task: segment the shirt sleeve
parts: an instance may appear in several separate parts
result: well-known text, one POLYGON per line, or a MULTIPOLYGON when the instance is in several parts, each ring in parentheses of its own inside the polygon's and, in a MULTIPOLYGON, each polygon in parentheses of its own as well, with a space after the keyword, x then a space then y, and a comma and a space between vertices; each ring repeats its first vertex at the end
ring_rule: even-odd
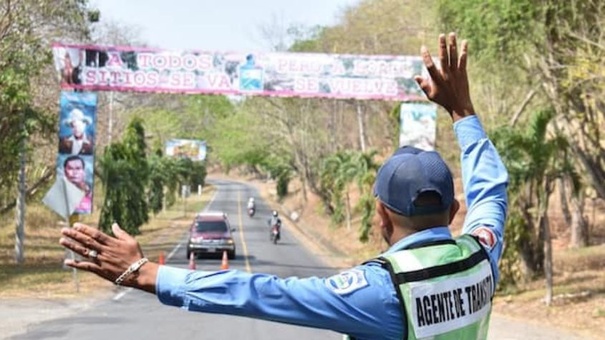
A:
POLYGON ((163 304, 180 307, 190 311, 236 315, 285 323, 331 330, 361 339, 375 338, 380 333, 380 338, 389 339, 402 338, 405 326, 402 322, 401 308, 388 272, 378 266, 366 265, 356 267, 328 278, 311 277, 307 278, 281 278, 266 274, 255 274, 234 270, 212 272, 208 271, 194 271, 166 266, 160 267, 156 284, 157 297, 163 304))
POLYGON ((467 212, 463 227, 463 233, 476 235, 487 250, 490 256, 490 260, 497 280, 499 276, 497 264, 502 254, 503 244, 504 227, 507 211, 507 197, 508 173, 497 151, 492 143, 488 138, 477 116, 472 115, 459 120, 453 125, 461 150, 461 164, 462 178, 467 208, 467 212))

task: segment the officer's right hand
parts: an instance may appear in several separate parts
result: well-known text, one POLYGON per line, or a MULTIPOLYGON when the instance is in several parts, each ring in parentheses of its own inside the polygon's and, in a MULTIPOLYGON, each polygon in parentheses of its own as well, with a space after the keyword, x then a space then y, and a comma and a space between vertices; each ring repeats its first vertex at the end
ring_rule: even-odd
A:
POLYGON ((467 63, 467 56, 468 44, 464 40, 461 45, 461 52, 458 56, 456 36, 455 33, 450 33, 447 42, 444 34, 439 35, 439 58, 441 66, 437 68, 427 48, 422 45, 421 52, 424 64, 427 68, 430 78, 415 77, 415 79, 429 99, 442 107, 448 111, 454 121, 455 121, 475 113, 470 97, 469 86, 466 67, 467 63))

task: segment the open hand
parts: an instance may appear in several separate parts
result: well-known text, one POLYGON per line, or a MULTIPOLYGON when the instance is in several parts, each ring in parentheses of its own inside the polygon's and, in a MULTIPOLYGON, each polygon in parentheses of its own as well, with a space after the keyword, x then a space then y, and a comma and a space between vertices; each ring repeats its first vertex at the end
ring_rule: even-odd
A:
MULTIPOLYGON (((60 240, 60 244, 89 260, 84 261, 72 260, 66 260, 65 264, 71 267, 91 272, 96 274, 101 277, 113 282, 123 273, 128 269, 130 265, 143 258, 143 254, 137 241, 130 235, 124 231, 115 223, 111 226, 115 237, 110 236, 95 228, 80 223, 76 223, 73 228, 63 228, 61 232, 63 236, 60 240)), ((123 283, 126 285, 136 285, 136 277, 130 277, 123 283)))
POLYGON ((454 121, 475 113, 470 97, 469 86, 466 68, 467 62, 467 55, 468 45, 466 41, 462 41, 460 54, 458 53, 456 37, 455 33, 450 33, 447 42, 444 34, 439 35, 439 51, 440 69, 435 65, 429 52, 425 46, 422 46, 421 51, 422 57, 431 79, 423 78, 418 75, 415 79, 429 99, 442 107, 448 111, 454 121))

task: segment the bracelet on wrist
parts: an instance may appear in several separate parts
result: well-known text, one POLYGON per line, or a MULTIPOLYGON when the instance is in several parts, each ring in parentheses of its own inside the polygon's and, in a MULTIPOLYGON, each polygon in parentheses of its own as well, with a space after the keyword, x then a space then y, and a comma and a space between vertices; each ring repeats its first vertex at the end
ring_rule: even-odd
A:
POLYGON ((137 261, 130 265, 128 269, 117 278, 114 282, 117 286, 121 285, 126 278, 134 273, 136 273, 143 265, 149 261, 147 258, 141 258, 141 259, 137 261))

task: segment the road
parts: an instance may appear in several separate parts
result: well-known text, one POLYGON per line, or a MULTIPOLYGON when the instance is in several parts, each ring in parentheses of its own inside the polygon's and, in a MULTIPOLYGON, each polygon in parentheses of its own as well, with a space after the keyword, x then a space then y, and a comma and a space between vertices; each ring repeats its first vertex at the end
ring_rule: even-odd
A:
MULTIPOLYGON (((160 304, 155 296, 130 289, 126 290, 113 299, 97 302, 93 306, 68 317, 61 317, 30 326, 25 333, 14 336, 8 339, 36 339, 120 340, 199 339, 316 339, 321 340, 342 339, 341 335, 331 332, 233 316, 193 313, 160 304)), ((236 230, 237 259, 229 261, 230 268, 239 270, 270 273, 282 277, 297 276, 301 277, 313 275, 324 276, 334 274, 335 270, 325 265, 312 254, 284 227, 281 240, 276 246, 269 242, 266 221, 270 216, 270 209, 251 187, 234 182, 216 181, 217 191, 208 209, 226 212, 236 230), (249 196, 255 196, 257 204, 257 214, 251 220, 246 213, 246 203, 249 196)), ((167 265, 179 267, 188 267, 184 245, 186 234, 184 230, 182 241, 167 258, 167 265)), ((195 264, 198 270, 219 270, 221 259, 198 259, 195 264)))
MULTIPOLYGON (((155 296, 130 289, 124 289, 110 299, 89 302, 71 306, 56 305, 50 302, 36 302, 30 306, 22 304, 0 309, 0 319, 10 322, 20 310, 27 325, 23 331, 4 337, 11 340, 40 339, 117 340, 204 339, 304 339, 330 340, 342 339, 341 335, 331 332, 238 317, 208 314, 192 313, 176 308, 161 305, 155 296), (24 314, 28 307, 31 314, 24 314)), ((303 246, 303 242, 294 237, 296 233, 284 226, 281 242, 276 245, 269 243, 266 221, 270 214, 269 208, 251 187, 240 183, 221 180, 216 180, 212 182, 218 189, 208 209, 225 211, 236 228, 237 257, 229 262, 230 268, 248 271, 271 273, 281 277, 295 276, 302 277, 313 275, 326 277, 336 271, 323 263, 303 246), (246 201, 249 196, 256 197, 257 215, 251 220, 245 212, 246 201)), ((493 315, 489 339, 578 339, 582 338, 560 331, 538 327, 493 315)), ((186 240, 186 234, 183 230, 183 238, 167 258, 167 265, 185 268, 188 264, 183 244, 186 240)), ((220 259, 197 259, 197 270, 217 270, 220 266, 220 259)), ((2 325, 0 325, 0 338, 2 338, 2 325)))

